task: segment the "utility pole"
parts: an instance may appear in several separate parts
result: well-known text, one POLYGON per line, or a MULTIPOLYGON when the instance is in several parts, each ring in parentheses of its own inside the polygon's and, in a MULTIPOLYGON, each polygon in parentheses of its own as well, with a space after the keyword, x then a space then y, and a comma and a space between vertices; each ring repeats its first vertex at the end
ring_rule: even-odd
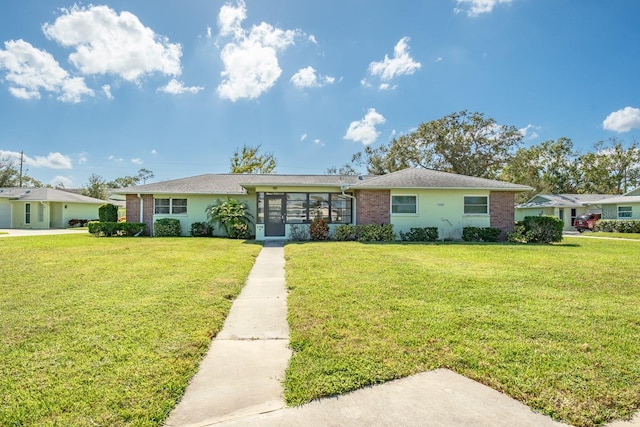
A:
POLYGON ((20 153, 21 154, 20 161, 20 165, 19 182, 19 186, 21 189, 22 185, 23 167, 24 154, 22 150, 20 153))

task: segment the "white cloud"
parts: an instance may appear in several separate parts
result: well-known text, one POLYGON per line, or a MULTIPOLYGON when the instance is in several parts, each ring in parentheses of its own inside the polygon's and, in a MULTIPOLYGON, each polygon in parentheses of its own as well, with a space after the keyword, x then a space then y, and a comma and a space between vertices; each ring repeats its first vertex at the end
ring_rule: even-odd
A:
POLYGON ((69 9, 60 9, 64 13, 51 24, 43 24, 43 32, 47 37, 66 47, 75 48, 75 52, 69 55, 69 61, 85 75, 102 74, 115 74, 128 81, 137 82, 146 74, 157 72, 167 75, 180 75, 181 69, 180 58, 182 54, 180 44, 170 43, 167 38, 156 35, 150 28, 144 26, 134 14, 124 11, 119 14, 107 6, 97 6, 81 7, 76 5, 69 9))
POLYGON ((365 145, 369 145, 375 142, 380 133, 380 132, 376 130, 376 125, 385 123, 386 119, 373 108, 370 108, 365 116, 362 120, 351 122, 348 129, 345 134, 344 139, 360 142, 365 145))
POLYGON ((301 69, 296 73, 292 77, 290 80, 293 85, 298 88, 301 89, 312 87, 321 87, 327 84, 331 84, 335 82, 335 78, 328 76, 317 76, 316 71, 313 67, 309 66, 308 67, 301 69))
POLYGON ((323 147, 327 144, 323 143, 320 139, 316 139, 312 142, 316 145, 321 146, 319 147, 323 147))
POLYGON ((113 161, 119 163, 123 161, 125 159, 121 158, 118 158, 113 155, 109 155, 107 159, 111 161, 113 161))
POLYGON ((106 97, 110 100, 114 99, 114 98, 111 92, 111 86, 107 84, 106 84, 102 86, 102 90, 106 97))
POLYGON ((440 62, 444 59, 442 57, 438 57, 434 62, 440 62))
POLYGON ((457 5, 462 7, 458 7, 454 8, 454 13, 466 13, 467 16, 471 17, 475 17, 481 14, 486 13, 490 13, 496 5, 501 4, 510 4, 514 0, 457 0, 457 5))
POLYGON ((607 116, 603 123, 603 129, 619 132, 627 132, 634 128, 640 129, 640 109, 628 106, 623 109, 613 112, 607 116))
POLYGON ((142 165, 144 163, 142 159, 138 158, 132 158, 131 161, 134 164, 138 165, 142 165))
POLYGON ((158 89, 158 91, 170 94, 179 94, 188 93, 195 94, 199 92, 205 88, 198 86, 187 87, 183 85, 185 84, 175 79, 172 79, 164 86, 158 89))
POLYGON ((309 35, 308 38, 309 41, 314 44, 318 44, 318 43, 314 35, 309 35))
POLYGON ((300 140, 301 141, 302 141, 306 140, 307 136, 307 134, 305 133, 301 135, 300 140))
POLYGON ((58 152, 50 153, 46 156, 36 156, 32 158, 25 154, 24 155, 19 152, 6 151, 0 150, 0 158, 7 158, 16 162, 19 162, 22 157, 24 165, 38 168, 40 167, 54 169, 72 169, 72 162, 70 158, 58 152))
POLYGON ((536 126, 531 124, 528 124, 527 126, 518 130, 521 135, 522 135, 524 139, 528 140, 532 140, 538 138, 539 136, 540 135, 536 132, 542 128, 540 126, 536 126))
POLYGON ((63 176, 58 175, 53 178, 49 183, 51 185, 55 187, 70 188, 72 187, 73 181, 71 178, 63 176))
POLYGON ((81 101, 83 96, 93 96, 94 92, 87 87, 83 78, 70 76, 48 52, 36 48, 23 40, 12 40, 4 42, 5 50, 0 50, 0 70, 6 70, 6 79, 10 84, 9 92, 15 97, 23 99, 40 99, 42 91, 54 93, 61 102, 77 103, 81 101))
POLYGON ((221 73, 223 80, 217 88, 217 92, 220 97, 234 101, 244 98, 255 99, 272 87, 283 72, 279 66, 277 52, 285 49, 294 43, 297 31, 276 28, 264 22, 247 30, 242 27, 242 23, 246 17, 246 7, 244 1, 239 1, 236 8, 229 4, 224 5, 220 10, 218 21, 221 36, 231 36, 232 40, 224 46, 221 52, 221 58, 224 64, 224 69, 221 73))
POLYGON ((88 154, 85 152, 81 152, 78 156, 77 164, 85 164, 88 160, 88 154))
POLYGON ((154 149, 152 149, 150 153, 153 155, 156 155, 157 153, 158 152, 154 149))
POLYGON ((404 37, 398 41, 394 49, 394 58, 389 58, 386 54, 383 61, 379 62, 371 62, 369 66, 369 71, 372 76, 379 76, 382 82, 388 82, 396 77, 404 75, 411 75, 417 70, 421 68, 421 64, 413 60, 408 52, 409 47, 408 45, 409 37, 404 37))

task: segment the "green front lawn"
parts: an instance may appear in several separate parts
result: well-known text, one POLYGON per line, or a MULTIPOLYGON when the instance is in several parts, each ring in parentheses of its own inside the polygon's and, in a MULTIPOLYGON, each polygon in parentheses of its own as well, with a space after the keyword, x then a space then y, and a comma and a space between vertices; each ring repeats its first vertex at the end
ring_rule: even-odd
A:
POLYGON ((220 330, 234 298, 242 288, 261 246, 231 240, 183 238, 95 238, 87 235, 0 238, 0 258, 2 266, 0 283, 0 426, 40 425, 75 426, 156 426, 162 423, 181 396, 215 334, 220 330))
POLYGON ((640 240, 640 233, 627 233, 607 232, 590 232, 583 235, 587 237, 591 236, 598 237, 620 238, 627 239, 640 240))
POLYGON ((640 408, 640 279, 638 266, 640 242, 571 238, 565 238, 563 245, 395 244, 317 243, 289 244, 286 248, 291 346, 294 352, 285 380, 285 397, 290 404, 299 404, 318 397, 333 395, 442 366, 504 392, 543 413, 567 423, 589 426, 627 417, 640 408))

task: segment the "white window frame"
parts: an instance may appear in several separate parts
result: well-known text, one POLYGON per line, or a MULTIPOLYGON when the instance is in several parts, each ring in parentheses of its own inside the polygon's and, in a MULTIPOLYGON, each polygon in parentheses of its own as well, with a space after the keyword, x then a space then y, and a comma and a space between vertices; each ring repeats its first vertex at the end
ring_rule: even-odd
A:
MULTIPOLYGON (((174 216, 181 215, 188 215, 188 199, 184 198, 174 198, 162 197, 154 198, 154 215, 170 215, 174 216), (157 205, 157 200, 169 200, 169 206, 168 204, 169 211, 166 213, 158 213, 157 210, 158 206, 157 205), (183 200, 187 201, 186 205, 182 206, 183 205, 175 206, 175 208, 185 208, 186 212, 174 213, 174 200, 183 200)), ((160 207, 167 207, 165 204, 160 207)))
MULTIPOLYGON (((463 213, 464 215, 475 216, 486 216, 490 214, 489 197, 488 195, 482 195, 478 194, 474 195, 472 194, 468 194, 463 196, 463 213), (481 197, 486 199, 486 212, 484 213, 469 213, 465 212, 467 204, 464 200, 468 197, 481 197)), ((469 205, 472 206, 481 206, 479 205, 469 205)))
POLYGON ((632 206, 618 206, 617 209, 617 217, 620 219, 629 219, 633 218, 633 210, 632 206), (625 209, 622 212, 623 213, 625 213, 625 215, 621 215, 621 211, 621 209, 625 209))
MULTIPOLYGON (((416 194, 392 194, 390 198, 390 211, 391 215, 412 215, 414 216, 419 214, 419 202, 418 195, 416 194), (415 212, 399 212, 397 213, 393 212, 394 201, 394 197, 413 197, 415 200, 415 212)), ((409 205, 403 204, 403 206, 407 206, 409 205)))
POLYGON ((31 203, 25 203, 25 224, 31 224, 31 218, 32 214, 31 209, 31 203))

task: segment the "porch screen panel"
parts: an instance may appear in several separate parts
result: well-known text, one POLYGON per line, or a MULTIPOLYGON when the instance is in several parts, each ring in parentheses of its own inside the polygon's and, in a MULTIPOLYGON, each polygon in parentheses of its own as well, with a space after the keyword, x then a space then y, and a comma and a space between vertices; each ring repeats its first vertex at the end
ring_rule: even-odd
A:
POLYGON ((286 208, 286 223, 305 223, 308 221, 307 216, 307 193, 287 193, 286 208))
POLYGON ((329 193, 309 193, 309 220, 324 218, 322 219, 329 219, 329 193))

